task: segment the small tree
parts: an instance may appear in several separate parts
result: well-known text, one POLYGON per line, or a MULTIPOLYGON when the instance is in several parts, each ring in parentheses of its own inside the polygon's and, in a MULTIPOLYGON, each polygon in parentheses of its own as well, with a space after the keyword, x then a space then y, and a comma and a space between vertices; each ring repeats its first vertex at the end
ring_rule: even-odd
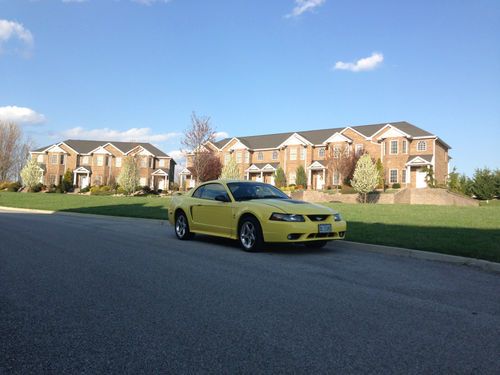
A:
POLYGON ((327 168, 329 175, 332 176, 336 173, 339 173, 342 177, 344 185, 349 185, 351 180, 352 180, 357 161, 358 161, 361 155, 357 153, 352 151, 349 144, 341 145, 340 143, 335 145, 329 145, 326 151, 325 164, 327 168))
POLYGON ((494 198, 496 194, 496 190, 495 177, 494 173, 488 168, 478 169, 475 170, 472 182, 472 191, 475 196, 480 199, 485 200, 489 200, 494 198))
POLYGON ((284 171, 281 167, 278 167, 275 173, 275 183, 276 187, 281 188, 286 186, 286 177, 284 171))
POLYGON ((385 192, 384 169, 382 162, 380 158, 378 158, 376 162, 376 170, 377 168, 379 178, 378 179, 378 187, 384 189, 385 192))
POLYGON ((66 192, 72 191, 73 187, 73 183, 72 181, 73 179, 73 175, 72 171, 68 169, 65 173, 63 177, 62 186, 63 191, 66 192))
POLYGON ((432 166, 428 166, 423 169, 423 170, 426 174, 425 180, 426 179, 427 186, 432 188, 436 187, 436 182, 434 172, 434 170, 432 166))
POLYGON ((301 165, 299 165, 296 170, 296 185, 305 188, 307 187, 307 178, 305 170, 303 166, 301 165))
POLYGON ((23 185, 27 187, 29 191, 33 191, 40 182, 42 177, 42 171, 39 166, 35 159, 30 159, 23 168, 20 173, 22 179, 23 185))
POLYGON ((240 170, 238 165, 234 159, 235 158, 230 158, 229 162, 222 168, 221 176, 220 177, 221 179, 238 180, 241 178, 240 174, 240 170))
POLYGON ((495 194, 497 198, 500 198, 500 169, 496 169, 495 172, 495 194))
POLYGON ((219 157, 215 153, 211 152, 203 152, 203 156, 204 160, 203 163, 203 168, 200 169, 199 172, 195 169, 192 170, 192 177, 199 183, 218 179, 221 174, 222 168, 222 164, 219 157))
POLYGON ((139 184, 139 170, 136 159, 132 156, 127 156, 122 162, 122 166, 121 171, 118 177, 118 182, 121 187, 126 195, 132 194, 136 189, 139 184))
POLYGON ((375 189, 378 183, 379 179, 379 174, 376 167, 371 158, 368 154, 364 154, 366 155, 361 156, 357 163, 351 183, 352 187, 363 197, 363 202, 366 203, 367 199, 367 194, 375 189))

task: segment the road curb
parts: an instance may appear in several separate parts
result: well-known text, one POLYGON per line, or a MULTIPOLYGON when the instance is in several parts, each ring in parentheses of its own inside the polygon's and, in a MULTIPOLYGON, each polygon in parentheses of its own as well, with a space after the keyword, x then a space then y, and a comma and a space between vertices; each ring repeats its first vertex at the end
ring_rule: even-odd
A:
POLYGON ((396 247, 381 245, 362 243, 351 241, 342 241, 346 244, 352 244, 357 246, 359 250, 366 251, 388 255, 399 256, 417 259, 435 261, 467 266, 476 267, 486 271, 500 273, 500 263, 493 262, 485 260, 452 255, 432 252, 420 250, 416 250, 396 247))
POLYGON ((155 219, 135 217, 114 216, 110 215, 90 214, 86 213, 72 212, 61 211, 45 210, 34 209, 20 208, 0 206, 0 210, 18 212, 35 213, 40 214, 66 216, 93 218, 103 219, 104 218, 113 220, 124 221, 134 221, 139 220, 147 222, 156 223, 160 225, 168 225, 168 220, 155 219))

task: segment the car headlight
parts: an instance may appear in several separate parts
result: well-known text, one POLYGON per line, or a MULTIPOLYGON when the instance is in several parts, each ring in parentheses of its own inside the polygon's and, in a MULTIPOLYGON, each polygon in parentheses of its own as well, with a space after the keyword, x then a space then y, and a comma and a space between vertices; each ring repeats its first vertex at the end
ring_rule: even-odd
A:
POLYGON ((305 220, 303 215, 291 214, 273 213, 270 218, 270 220, 275 221, 295 222, 304 222, 305 220))
POLYGON ((334 220, 337 221, 341 221, 342 219, 341 215, 339 214, 341 213, 336 213, 332 216, 334 216, 334 220))

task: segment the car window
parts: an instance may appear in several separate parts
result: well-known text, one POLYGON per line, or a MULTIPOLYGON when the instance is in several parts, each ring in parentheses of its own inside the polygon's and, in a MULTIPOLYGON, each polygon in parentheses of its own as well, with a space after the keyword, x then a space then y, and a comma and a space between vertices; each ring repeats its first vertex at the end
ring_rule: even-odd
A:
POLYGON ((235 200, 239 201, 255 199, 290 199, 287 195, 280 190, 273 186, 268 184, 256 182, 237 182, 233 183, 228 183, 228 186, 235 200))
POLYGON ((204 185, 204 189, 201 193, 201 197, 202 199, 215 200, 215 197, 222 195, 223 195, 229 200, 228 194, 227 193, 224 187, 220 184, 214 183, 215 184, 210 184, 204 185))
POLYGON ((192 194, 192 197, 199 198, 201 198, 201 195, 205 187, 205 185, 201 186, 192 194))

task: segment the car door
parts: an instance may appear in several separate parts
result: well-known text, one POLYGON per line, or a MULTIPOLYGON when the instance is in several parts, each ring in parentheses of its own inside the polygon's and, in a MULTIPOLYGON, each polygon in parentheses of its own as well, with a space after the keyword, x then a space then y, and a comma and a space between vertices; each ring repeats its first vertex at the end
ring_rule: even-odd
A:
POLYGON ((193 204, 191 208, 191 214, 194 228, 192 229, 211 234, 228 237, 232 235, 232 203, 224 186, 218 183, 211 183, 201 186, 193 195, 193 204), (217 196, 219 200, 223 196, 226 201, 215 200, 217 196))

